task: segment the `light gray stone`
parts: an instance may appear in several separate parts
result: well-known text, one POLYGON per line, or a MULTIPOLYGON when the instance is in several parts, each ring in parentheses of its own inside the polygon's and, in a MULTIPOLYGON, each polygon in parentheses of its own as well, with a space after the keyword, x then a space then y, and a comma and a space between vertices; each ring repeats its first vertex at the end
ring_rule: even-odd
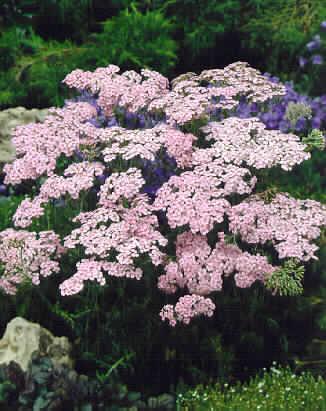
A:
POLYGON ((3 337, 0 341, 0 365, 4 364, 8 364, 13 361, 19 364, 23 371, 27 370, 28 364, 34 352, 37 355, 45 355, 51 358, 54 366, 61 365, 66 365, 73 368, 73 363, 70 356, 71 349, 71 345, 66 337, 56 337, 50 332, 36 323, 30 322, 20 317, 16 317, 8 323, 3 337))

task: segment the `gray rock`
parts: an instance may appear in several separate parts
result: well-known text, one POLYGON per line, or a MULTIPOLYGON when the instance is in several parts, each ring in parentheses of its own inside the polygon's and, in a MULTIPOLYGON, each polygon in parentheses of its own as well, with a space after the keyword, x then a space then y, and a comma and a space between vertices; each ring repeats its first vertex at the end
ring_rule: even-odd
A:
POLYGON ((15 151, 14 147, 11 142, 12 133, 14 129, 18 126, 34 122, 43 122, 45 118, 48 113, 48 109, 34 109, 28 110, 23 107, 18 107, 12 108, 6 110, 0 111, 0 164, 2 163, 11 162, 15 157, 15 151))
POLYGON ((38 324, 30 322, 20 317, 16 317, 8 323, 3 337, 0 341, 0 365, 4 364, 8 364, 13 361, 20 365, 23 371, 26 371, 32 355, 45 355, 51 358, 54 366, 65 365, 71 368, 73 367, 73 362, 70 356, 71 349, 71 345, 66 337, 56 337, 49 331, 38 324))

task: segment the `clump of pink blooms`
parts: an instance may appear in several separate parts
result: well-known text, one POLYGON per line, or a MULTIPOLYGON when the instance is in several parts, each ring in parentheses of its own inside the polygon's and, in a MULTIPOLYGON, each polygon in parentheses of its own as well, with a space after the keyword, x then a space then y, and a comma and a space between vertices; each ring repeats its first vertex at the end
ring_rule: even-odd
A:
POLYGON ((59 272, 60 268, 57 259, 63 253, 64 249, 61 245, 59 236, 52 231, 45 231, 37 233, 23 230, 16 230, 10 228, 0 232, 0 261, 4 268, 0 280, 0 286, 7 294, 15 294, 19 284, 29 281, 36 285, 40 284, 40 277, 47 277, 54 273, 59 272))
POLYGON ((212 294, 222 291, 224 278, 233 276, 237 287, 247 288, 257 281, 264 282, 290 258, 305 261, 315 258, 318 247, 315 242, 326 224, 326 207, 315 201, 294 199, 285 193, 279 193, 269 202, 263 200, 256 188, 259 182, 259 170, 275 167, 288 171, 310 157, 307 147, 297 136, 267 129, 257 118, 241 119, 233 116, 242 97, 259 104, 285 94, 285 86, 271 82, 247 64, 238 62, 221 69, 204 71, 199 75, 187 73, 170 82, 160 74, 150 70, 119 72, 119 68, 113 65, 90 72, 76 69, 65 78, 64 83, 92 98, 69 102, 61 109, 52 109, 44 122, 17 127, 14 134, 17 157, 13 163, 5 166, 5 184, 18 184, 24 181, 35 181, 35 195, 22 201, 13 218, 15 229, 8 229, 0 233, 0 286, 6 293, 15 294, 18 285, 28 278, 35 284, 39 284, 40 278, 59 272, 61 255, 77 248, 82 255, 73 272, 60 286, 61 295, 67 296, 82 292, 86 281, 95 281, 103 287, 111 276, 140 280, 146 273, 139 262, 143 259, 149 260, 158 279, 158 288, 167 294, 184 293, 177 301, 162 308, 160 316, 174 326, 179 322, 187 324, 195 317, 213 315, 215 309, 212 294), (62 239, 54 231, 40 232, 26 231, 35 219, 42 218, 45 206, 53 205, 53 200, 80 200, 80 213, 72 220, 76 227, 62 239), (166 158, 175 159, 166 166, 167 178, 156 190, 153 198, 147 194, 148 184, 145 163, 164 164, 166 158), (264 251, 273 246, 278 258, 264 251), (220 122, 218 116, 221 112, 229 117, 220 122), (85 209, 90 193, 95 196, 85 209), (128 126, 130 117, 135 120, 134 127, 128 126))

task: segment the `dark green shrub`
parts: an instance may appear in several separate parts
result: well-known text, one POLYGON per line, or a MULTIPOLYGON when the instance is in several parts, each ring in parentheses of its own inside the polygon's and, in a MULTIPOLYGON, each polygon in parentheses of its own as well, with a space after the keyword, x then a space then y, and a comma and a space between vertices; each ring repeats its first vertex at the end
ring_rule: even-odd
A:
POLYGON ((107 380, 101 381, 94 379, 90 380, 87 376, 78 374, 73 370, 65 366, 60 366, 54 367, 52 361, 46 357, 39 358, 35 356, 30 363, 27 371, 23 372, 19 366, 14 362, 0 366, 0 402, 1 410, 8 411, 39 411, 44 410, 48 411, 81 410, 93 411, 98 410, 106 411, 121 410, 138 404, 140 399, 140 394, 133 392, 128 392, 127 387, 121 384, 107 380))
POLYGON ((297 59, 309 38, 319 27, 321 21, 326 18, 326 9, 324 0, 254 0, 247 1, 242 11, 241 31, 243 32, 243 44, 245 48, 249 50, 256 59, 259 67, 274 73, 292 73, 297 71, 298 63, 297 59))
POLYGON ((92 36, 94 43, 90 46, 89 53, 89 57, 93 59, 98 66, 105 66, 111 63, 118 65, 124 70, 129 69, 150 68, 159 71, 163 74, 167 74, 175 65, 177 58, 176 53, 177 49, 177 45, 171 36, 173 26, 170 21, 166 19, 160 11, 148 11, 142 14, 132 3, 130 9, 126 9, 117 16, 103 22, 103 31, 92 36))
POLYGON ((85 51, 84 47, 78 47, 68 41, 61 43, 54 41, 47 42, 37 35, 30 29, 23 29, 15 28, 4 32, 0 37, 0 55, 6 54, 10 57, 3 57, 0 61, 2 66, 3 72, 0 78, 0 109, 7 108, 8 106, 23 105, 29 108, 46 107, 53 105, 62 105, 64 96, 63 89, 60 84, 65 75, 80 64, 80 60, 85 51))

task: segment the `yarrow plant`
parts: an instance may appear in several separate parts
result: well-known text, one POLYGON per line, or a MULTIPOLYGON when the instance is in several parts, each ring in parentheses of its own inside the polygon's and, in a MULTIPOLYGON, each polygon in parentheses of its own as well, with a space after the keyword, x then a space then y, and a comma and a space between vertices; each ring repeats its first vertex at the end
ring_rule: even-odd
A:
POLYGON ((311 157, 307 146, 295 134, 269 129, 257 118, 238 118, 237 111, 243 99, 259 106, 286 94, 286 88, 280 83, 273 82, 245 63, 238 62, 221 69, 204 71, 199 75, 187 73, 170 82, 158 73, 150 70, 119 72, 119 68, 113 65, 90 72, 76 69, 64 79, 66 86, 79 90, 80 96, 67 102, 63 108, 51 110, 44 123, 21 126, 15 130, 13 141, 16 147, 17 160, 5 166, 5 184, 18 184, 27 180, 35 181, 35 194, 23 200, 13 218, 15 228, 0 232, 1 287, 7 293, 13 293, 25 277, 38 285, 40 277, 59 272, 61 255, 78 251, 79 260, 71 276, 61 283, 60 292, 64 297, 82 292, 86 281, 96 281, 103 287, 111 276, 140 280, 147 273, 144 262, 151 265, 151 273, 157 276, 158 288, 168 295, 178 294, 178 299, 162 308, 160 316, 174 326, 179 322, 187 324, 196 316, 212 316, 216 308, 211 295, 222 290, 224 278, 233 276, 237 287, 246 288, 259 281, 275 292, 286 294, 286 276, 290 277, 289 295, 301 291, 302 267, 299 263, 315 259, 318 248, 316 242, 326 221, 326 207, 315 201, 294 199, 285 193, 276 193, 269 198, 258 190, 262 170, 278 167, 287 171, 311 157), (64 207, 71 201, 79 202, 79 213, 73 219, 74 228, 61 239, 54 231, 40 232, 28 231, 33 223, 59 200, 64 207))

